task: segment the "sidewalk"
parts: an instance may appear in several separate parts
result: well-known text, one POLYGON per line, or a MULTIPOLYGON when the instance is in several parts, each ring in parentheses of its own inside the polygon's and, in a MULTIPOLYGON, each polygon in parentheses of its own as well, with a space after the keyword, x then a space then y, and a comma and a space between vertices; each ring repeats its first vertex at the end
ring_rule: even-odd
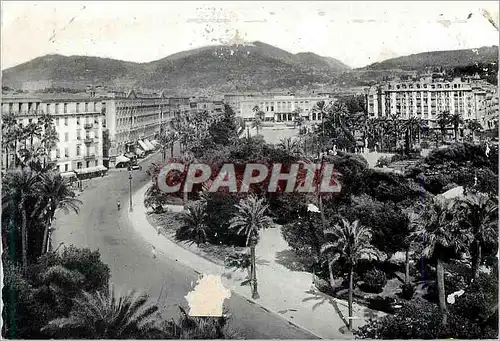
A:
MULTIPOLYGON (((252 300, 249 286, 241 286, 241 282, 246 279, 246 272, 229 270, 222 266, 209 261, 191 252, 179 245, 158 234, 154 227, 150 225, 146 217, 146 210, 142 203, 149 184, 139 190, 133 195, 134 211, 129 213, 129 217, 134 228, 147 242, 154 246, 158 252, 193 269, 201 274, 211 274, 222 276, 222 283, 233 292, 262 307, 282 317, 291 323, 321 338, 330 339, 353 339, 352 335, 347 331, 346 324, 348 313, 347 302, 333 298, 320 292, 314 288, 311 273, 293 270, 293 252, 281 236, 280 226, 262 231, 260 241, 256 248, 258 290, 261 298, 252 300)), ((368 316, 382 316, 383 314, 354 303, 354 328, 364 324, 368 316)))

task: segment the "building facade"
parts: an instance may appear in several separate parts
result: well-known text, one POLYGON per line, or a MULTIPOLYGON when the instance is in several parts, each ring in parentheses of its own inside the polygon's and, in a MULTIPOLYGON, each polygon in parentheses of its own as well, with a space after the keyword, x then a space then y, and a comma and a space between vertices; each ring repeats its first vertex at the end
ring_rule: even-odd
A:
MULTIPOLYGON (((56 146, 50 153, 51 160, 56 162, 57 169, 63 173, 78 170, 89 169, 104 165, 102 152, 103 142, 102 138, 105 125, 105 103, 101 99, 93 98, 85 94, 73 94, 58 96, 41 94, 37 95, 2 95, 2 113, 11 113, 15 115, 20 126, 25 127, 31 123, 37 123, 42 114, 50 114, 53 118, 54 125, 59 140, 56 146)), ((40 143, 38 139, 34 137, 33 144, 40 143)), ((4 154, 2 165, 6 164, 4 154)))
POLYGON ((498 108, 494 110, 494 92, 485 89, 484 85, 456 78, 452 81, 424 79, 419 81, 405 82, 389 82, 366 89, 368 112, 370 117, 377 118, 396 115, 403 119, 407 119, 411 117, 416 117, 430 122, 430 127, 435 127, 438 115, 443 112, 448 112, 452 115, 459 114, 464 121, 477 119, 486 130, 498 114, 498 108))
POLYGON ((312 121, 321 121, 321 114, 314 111, 313 109, 319 101, 330 101, 331 99, 327 96, 296 96, 292 95, 282 96, 277 95, 273 96, 258 96, 244 98, 239 100, 239 107, 237 112, 237 116, 241 117, 245 120, 252 120, 255 116, 255 111, 258 107, 258 110, 264 112, 266 121, 285 122, 290 122, 294 120, 294 114, 296 110, 300 110, 300 114, 305 120, 312 121))
POLYGON ((106 108, 106 127, 108 131, 109 145, 109 150, 105 150, 105 154, 109 157, 109 165, 113 166, 114 161, 117 156, 128 153, 134 153, 140 141, 146 140, 151 141, 158 138, 162 128, 173 117, 174 111, 170 110, 169 98, 166 98, 163 93, 157 94, 156 93, 148 94, 139 93, 132 90, 127 93, 123 92, 109 92, 105 98, 106 108))

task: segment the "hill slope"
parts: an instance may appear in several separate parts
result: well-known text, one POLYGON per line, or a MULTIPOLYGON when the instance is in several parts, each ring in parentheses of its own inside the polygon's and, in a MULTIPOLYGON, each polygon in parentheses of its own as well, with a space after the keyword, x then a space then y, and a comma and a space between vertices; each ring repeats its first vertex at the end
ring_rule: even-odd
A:
POLYGON ((485 64, 497 62, 499 53, 497 45, 490 47, 483 47, 476 49, 457 50, 447 51, 437 51, 421 53, 412 55, 389 59, 381 62, 369 65, 363 70, 387 70, 392 69, 415 70, 421 70, 428 68, 442 67, 447 68, 461 67, 476 64, 485 64))
POLYGON ((44 56, 3 71, 3 85, 15 88, 19 88, 28 82, 40 82, 63 87, 82 88, 90 84, 99 84, 115 87, 141 87, 186 92, 199 90, 228 91, 246 89, 262 89, 299 87, 305 84, 328 82, 335 73, 349 70, 348 66, 332 58, 323 57, 310 53, 293 54, 270 45, 258 41, 247 45, 231 45, 209 46, 177 53, 149 63, 136 63, 96 57, 49 55, 44 56))

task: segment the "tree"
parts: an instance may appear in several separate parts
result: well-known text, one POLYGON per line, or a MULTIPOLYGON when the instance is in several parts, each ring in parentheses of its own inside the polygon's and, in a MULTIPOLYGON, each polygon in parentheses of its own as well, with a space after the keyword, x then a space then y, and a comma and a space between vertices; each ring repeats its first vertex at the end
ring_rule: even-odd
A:
POLYGON ((423 247, 421 252, 424 257, 436 260, 436 266, 437 282, 439 301, 439 307, 442 314, 442 324, 446 326, 447 320, 446 296, 444 284, 444 267, 443 263, 450 258, 458 256, 460 252, 466 250, 470 236, 464 228, 461 228, 457 222, 455 204, 453 199, 447 199, 441 196, 436 196, 422 211, 419 217, 419 225, 417 229, 413 234, 414 239, 418 237, 421 242, 423 247))
POLYGON ((252 124, 252 128, 255 128, 257 132, 257 135, 259 135, 259 130, 263 127, 263 123, 261 119, 258 117, 257 117, 253 120, 252 124))
POLYGON ((414 207, 410 207, 402 211, 406 215, 408 228, 407 231, 408 233, 404 241, 405 253, 405 276, 404 283, 407 287, 410 283, 410 253, 412 245, 414 241, 414 233, 417 228, 420 221, 419 216, 414 207))
POLYGON ((40 125, 36 123, 31 122, 24 128, 25 134, 26 132, 26 137, 30 139, 30 147, 33 147, 33 142, 34 138, 41 138, 42 134, 42 129, 40 125))
POLYGON ((440 129, 441 133, 441 138, 443 142, 446 133, 446 129, 448 125, 450 122, 450 115, 449 111, 442 111, 444 112, 440 112, 437 116, 437 123, 440 129))
POLYGON ((197 202, 182 213, 182 225, 178 231, 178 237, 184 239, 189 239, 194 241, 198 246, 202 243, 205 243, 207 240, 207 233, 209 229, 206 223, 207 214, 205 213, 206 208, 206 204, 202 202, 197 202))
POLYGON ((38 199, 32 214, 32 216, 38 215, 45 222, 44 226, 43 241, 41 251, 41 255, 48 251, 47 247, 49 239, 49 230, 57 210, 62 210, 67 214, 72 211, 78 214, 79 210, 79 205, 83 203, 76 198, 76 194, 69 186, 67 180, 63 179, 59 173, 55 172, 48 172, 40 175, 40 180, 37 186, 37 195, 38 199))
POLYGON ((278 145, 278 148, 282 149, 284 151, 289 155, 298 156, 301 152, 300 146, 297 140, 290 137, 286 137, 288 138, 281 139, 278 145))
POLYGON ((272 221, 266 214, 268 207, 268 205, 264 203, 264 198, 258 199, 255 195, 251 195, 246 199, 242 199, 235 207, 239 210, 231 220, 229 228, 232 229, 237 229, 237 233, 246 236, 246 246, 250 244, 251 256, 251 272, 252 292, 252 298, 256 299, 259 298, 257 287, 256 270, 256 263, 255 248, 258 238, 259 230, 261 229, 270 227, 272 221))
MULTIPOLYGON (((9 165, 10 151, 12 150, 16 156, 17 147, 17 143, 22 133, 22 130, 18 124, 15 114, 11 113, 4 114, 2 116, 2 150, 5 150, 6 160, 6 169, 8 169, 9 165)), ((17 164, 17 157, 16 159, 16 166, 17 164)))
POLYGON ((449 119, 449 123, 451 123, 453 125, 455 141, 459 140, 458 139, 458 132, 460 125, 461 125, 465 122, 464 121, 459 113, 454 113, 449 119))
POLYGON ((474 119, 472 120, 467 121, 466 127, 472 132, 472 139, 474 142, 475 138, 475 134, 476 132, 480 132, 482 131, 482 127, 478 120, 474 119))
POLYGON ((21 216, 21 237, 22 261, 23 271, 27 272, 28 262, 28 203, 36 194, 37 183, 39 180, 39 175, 27 167, 26 168, 9 171, 6 175, 4 181, 4 193, 2 193, 2 203, 3 207, 2 211, 4 212, 8 209, 10 216, 9 226, 10 234, 14 234, 14 230, 17 226, 16 218, 19 213, 21 216))
POLYGON ((349 330, 352 330, 353 310, 353 279, 354 269, 357 263, 362 257, 369 256, 373 256, 378 257, 378 253, 374 247, 370 244, 371 238, 371 233, 369 229, 364 226, 359 224, 359 221, 350 222, 344 218, 340 218, 340 224, 336 224, 331 228, 324 231, 326 237, 332 236, 321 248, 321 254, 332 254, 331 266, 336 261, 342 258, 347 266, 349 275, 349 289, 348 300, 349 322, 349 330))
POLYGON ((84 291, 81 296, 74 299, 73 308, 68 317, 57 318, 51 321, 41 330, 60 336, 83 338, 104 339, 133 339, 146 338, 152 333, 158 333, 159 328, 157 315, 158 307, 148 303, 149 299, 147 294, 136 295, 135 291, 121 297, 117 297, 112 287, 109 293, 97 292, 93 294, 84 291))
POLYGON ((467 194, 464 198, 459 199, 458 203, 458 207, 460 219, 464 226, 470 230, 473 236, 473 252, 472 257, 473 279, 477 279, 479 275, 479 268, 482 262, 482 248, 489 244, 495 244, 498 240, 498 202, 496 197, 477 192, 477 193, 472 192, 467 194))
POLYGON ((391 114, 389 117, 389 121, 390 131, 392 134, 395 142, 394 144, 395 150, 397 149, 399 140, 400 133, 404 130, 404 124, 399 115, 395 114, 391 114))

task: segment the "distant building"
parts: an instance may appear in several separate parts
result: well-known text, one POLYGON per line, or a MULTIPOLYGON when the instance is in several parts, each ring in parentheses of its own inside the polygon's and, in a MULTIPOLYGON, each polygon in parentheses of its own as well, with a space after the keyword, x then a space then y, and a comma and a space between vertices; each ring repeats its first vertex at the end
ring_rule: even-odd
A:
MULTIPOLYGON (((105 114, 106 104, 99 99, 93 98, 85 94, 66 94, 62 95, 42 94, 32 95, 26 94, 18 95, 2 95, 2 113, 12 113, 16 115, 20 125, 25 126, 31 123, 36 123, 41 114, 45 113, 53 115, 55 128, 59 139, 57 145, 51 152, 51 160, 55 161, 57 169, 61 172, 89 169, 103 165, 103 156, 102 152, 103 142, 102 137, 106 122, 105 114)), ((2 166, 6 165, 4 153, 2 159, 2 166)), ((39 143, 38 139, 34 138, 34 144, 39 143)))
POLYGON ((124 154, 136 154, 137 149, 144 151, 144 141, 147 146, 151 141, 159 138, 161 128, 170 121, 176 111, 176 106, 171 112, 170 108, 172 99, 165 97, 163 93, 141 93, 131 90, 127 92, 109 92, 104 100, 106 104, 106 114, 107 128, 109 132, 109 150, 104 150, 108 157, 112 167, 117 156, 124 154))
POLYGON ((292 95, 286 96, 253 96, 239 99, 239 106, 237 112, 237 116, 241 117, 246 120, 252 120, 255 116, 255 109, 256 107, 265 114, 265 120, 270 121, 294 121, 294 113, 297 109, 301 109, 301 116, 310 121, 320 121, 321 119, 320 114, 312 111, 317 102, 322 101, 328 101, 331 99, 327 96, 296 96, 292 95))
POLYGON ((367 89, 368 112, 370 116, 375 118, 382 117, 387 117, 391 115, 397 115, 403 119, 407 119, 411 117, 418 117, 431 122, 435 122, 439 113, 447 111, 452 115, 456 113, 460 114, 464 120, 479 119, 482 111, 481 91, 474 90, 471 84, 456 77, 453 81, 449 81, 424 79, 420 81, 406 82, 389 82, 384 84, 371 87, 367 89))

